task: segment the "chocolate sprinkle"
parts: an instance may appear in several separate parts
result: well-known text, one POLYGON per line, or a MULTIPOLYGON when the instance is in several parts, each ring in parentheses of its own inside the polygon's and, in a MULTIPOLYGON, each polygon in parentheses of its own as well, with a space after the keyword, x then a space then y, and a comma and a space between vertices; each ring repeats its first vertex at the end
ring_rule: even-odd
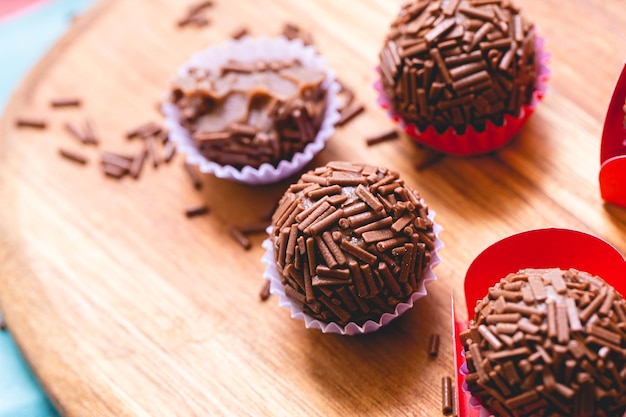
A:
POLYGON ((442 411, 444 415, 448 415, 452 414, 453 410, 453 398, 452 381, 449 376, 443 376, 442 379, 442 411))
POLYGON ((196 167, 191 165, 184 161, 183 166, 184 170, 189 178, 193 186, 196 190, 200 190, 202 187, 202 182, 196 167))
POLYGON ((88 160, 85 156, 79 153, 63 148, 59 148, 59 155, 66 159, 82 165, 83 165, 87 164, 88 160))
POLYGON ((371 146, 387 141, 393 140, 399 138, 399 134, 396 129, 391 129, 366 138, 366 142, 367 146, 371 146))
POLYGON ((526 417, 535 416, 620 417, 626 410, 626 304, 622 296, 600 278, 578 270, 540 269, 526 269, 508 275, 492 288, 484 299, 477 302, 475 319, 469 323, 468 330, 460 335, 465 351, 469 373, 466 378, 469 390, 493 413, 502 417, 515 416, 526 417))
POLYGON ((237 227, 233 225, 232 224, 229 228, 229 233, 234 240, 245 250, 249 250, 251 247, 251 243, 247 236, 237 227))
POLYGON ((46 120, 35 118, 20 117, 15 120, 15 125, 18 127, 25 127, 39 129, 45 129, 47 126, 46 120))
POLYGON ((266 301, 271 296, 270 289, 271 284, 270 280, 263 280, 265 281, 259 294, 261 301, 266 301))
POLYGON ((246 27, 239 27, 230 34, 231 38, 234 39, 238 40, 249 34, 249 29, 246 27))
POLYGON ((433 333, 430 337, 429 346, 429 356, 431 357, 435 357, 437 356, 439 351, 440 337, 437 333, 433 333))
POLYGON ((335 322, 342 325, 352 321, 360 325, 369 320, 378 320, 383 313, 394 311, 397 304, 405 301, 417 290, 424 270, 428 267, 431 255, 426 248, 426 241, 434 242, 433 222, 428 217, 428 208, 417 192, 406 186, 396 172, 369 165, 335 161, 302 175, 298 182, 291 185, 281 199, 272 219, 271 237, 278 270, 287 295, 301 306, 305 313, 324 322, 335 322), (390 229, 390 225, 404 216, 415 230, 407 237, 403 228, 398 234, 390 229), (323 194, 314 192, 323 189, 323 194))
POLYGON ((186 217, 190 218, 207 214, 209 212, 209 208, 205 204, 201 204, 199 205, 187 207, 185 210, 185 213, 186 217))
POLYGON ((79 98, 71 97, 60 97, 58 98, 52 99, 50 102, 51 107, 57 108, 64 107, 77 107, 81 105, 81 101, 79 98))
POLYGON ((199 27, 205 26, 209 24, 208 18, 201 14, 207 9, 213 6, 213 0, 203 0, 190 5, 187 10, 185 15, 178 20, 177 25, 180 27, 184 27, 189 25, 194 24, 199 27))

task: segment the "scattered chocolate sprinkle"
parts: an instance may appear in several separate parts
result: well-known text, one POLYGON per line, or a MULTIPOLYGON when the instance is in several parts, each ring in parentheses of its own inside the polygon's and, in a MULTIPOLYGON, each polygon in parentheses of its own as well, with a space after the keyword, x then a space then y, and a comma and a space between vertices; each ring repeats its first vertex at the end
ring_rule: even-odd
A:
POLYGON ((184 161, 183 165, 184 169, 191 181, 195 189, 200 190, 202 187, 202 182, 200 178, 196 168, 184 161))
POLYGON ((99 142, 97 135, 96 135, 94 123, 89 119, 85 119, 84 130, 84 136, 83 134, 85 144, 90 144, 97 145, 99 142))
POLYGON ((50 105, 55 108, 66 107, 77 107, 81 105, 81 101, 79 98, 69 97, 66 97, 62 98, 57 98, 53 99, 50 101, 50 105))
POLYGON ((271 238, 278 270, 287 295, 302 306, 304 313, 324 322, 335 322, 344 325, 349 321, 360 325, 369 320, 377 320, 384 312, 393 312, 396 305, 406 299, 416 290, 431 256, 424 239, 434 242, 433 222, 428 218, 428 208, 416 192, 408 188, 395 172, 382 168, 333 160, 324 166, 302 174, 298 182, 291 185, 280 200, 272 218, 271 238), (403 229, 396 233, 389 228, 404 215, 422 219, 423 237, 416 233, 405 235, 403 229))
POLYGON ((213 0, 202 0, 197 2, 190 5, 188 9, 188 13, 192 15, 200 12, 203 11, 208 8, 213 6, 214 3, 213 0))
POLYGON ((104 174, 108 177, 119 179, 121 178, 128 173, 128 169, 125 168, 118 165, 116 165, 108 163, 103 163, 102 165, 104 174))
POLYGON ((82 143, 85 144, 90 144, 97 145, 98 141, 95 135, 93 125, 89 120, 86 120, 84 130, 82 131, 72 123, 68 122, 64 123, 65 130, 71 135, 82 143))
POLYGON ((174 142, 168 141, 164 145, 162 158, 163 162, 168 163, 172 160, 176 153, 176 146, 174 142))
POLYGON ((433 333, 430 337, 429 346, 429 356, 431 357, 435 357, 438 355, 440 342, 440 337, 437 333, 433 333))
POLYGON ((208 25, 209 21, 207 17, 201 15, 205 10, 209 8, 213 5, 213 1, 209 0, 198 2, 189 6, 186 13, 182 18, 178 20, 177 25, 180 27, 184 27, 189 25, 194 24, 199 27, 208 25))
POLYGON ((207 214, 209 211, 209 207, 204 204, 199 204, 201 205, 191 206, 186 208, 185 211, 185 215, 189 218, 207 214))
POLYGON ((250 241, 240 229, 233 225, 232 224, 229 228, 229 232, 232 238, 241 246, 246 250, 249 250, 251 247, 251 243, 250 241))
POLYGON ((466 379, 469 389, 491 412, 501 416, 621 416, 626 410, 626 372, 616 372, 626 366, 626 317, 613 311, 622 310, 626 301, 600 278, 581 271, 552 269, 525 269, 508 275, 492 288, 484 299, 479 301, 475 307, 476 317, 469 324, 468 330, 460 335, 465 348, 469 374, 466 379))
POLYGON ((141 174, 145 160, 147 157, 148 152, 145 148, 137 154, 133 159, 131 164, 129 168, 129 174, 133 179, 138 179, 141 174))
POLYGON ((448 415, 452 414, 453 410, 453 396, 452 381, 449 376, 443 376, 442 379, 442 411, 444 415, 448 415))
POLYGON ((349 122, 364 111, 365 107, 360 103, 353 103, 341 110, 339 119, 336 124, 338 126, 342 126, 349 122))
POLYGON ((47 126, 46 121, 42 119, 30 118, 21 117, 16 119, 15 124, 18 127, 26 127, 40 129, 45 129, 47 126))
POLYGON ((210 22, 210 20, 204 16, 194 15, 190 16, 187 16, 186 18, 179 21, 178 24, 180 27, 185 26, 190 24, 194 24, 198 27, 200 27, 207 26, 210 22))
POLYGON ((86 139, 84 135, 76 126, 69 122, 66 122, 64 126, 67 132, 69 132, 71 135, 82 143, 86 143, 86 139))
POLYGON ((266 301, 271 296, 270 289, 271 284, 270 280, 265 279, 267 280, 264 280, 264 283, 260 292, 260 297, 261 301, 266 301))
POLYGON ((157 123, 150 121, 136 127, 128 131, 127 131, 125 135, 127 139, 138 138, 146 139, 146 137, 153 136, 157 134, 163 130, 157 123))
POLYGON ((283 27, 282 31, 282 35, 289 40, 291 40, 299 38, 303 41, 304 45, 313 45, 314 42, 311 33, 305 31, 299 26, 295 24, 291 23, 286 23, 283 27))
POLYGON ((87 164, 88 161, 86 157, 76 152, 63 148, 59 148, 59 154, 64 158, 82 165, 87 164))
POLYGON ((161 161, 161 159, 157 151, 155 142, 154 138, 151 136, 145 138, 146 147, 148 155, 148 157, 152 162, 153 167, 156 168, 158 167, 161 161))
POLYGON ((133 158, 132 156, 106 151, 101 152, 101 163, 116 165, 120 167, 125 169, 129 169, 131 165, 133 158))
POLYGON ((399 138, 399 135, 396 129, 390 129, 392 130, 385 131, 370 137, 366 138, 366 143, 369 147, 383 142, 399 138))
POLYGON ((249 29, 246 27, 240 27, 231 33, 231 38, 234 39, 238 40, 249 34, 249 29))

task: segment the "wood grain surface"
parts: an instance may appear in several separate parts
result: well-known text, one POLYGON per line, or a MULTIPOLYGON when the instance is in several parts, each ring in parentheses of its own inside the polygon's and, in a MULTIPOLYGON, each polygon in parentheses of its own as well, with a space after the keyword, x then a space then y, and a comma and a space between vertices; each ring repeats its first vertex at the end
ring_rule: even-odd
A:
POLYGON ((465 310, 462 289, 463 275, 474 257, 490 244, 518 231, 551 226, 566 227, 596 234, 626 253, 626 211, 602 203, 597 182, 601 129, 614 84, 626 56, 626 11, 621 0, 527 0, 519 2, 547 40, 552 72, 546 96, 519 136, 510 145, 494 154, 466 159, 447 157, 419 171, 414 165, 428 155, 407 138, 367 148, 364 137, 394 126, 375 102, 374 84, 378 50, 401 1, 375 0, 346 1, 218 0, 208 12, 210 26, 177 28, 188 4, 175 0, 104 0, 86 15, 77 18, 68 35, 39 63, 12 98, 0 124, 0 299, 2 311, 15 340, 63 416, 205 416, 210 415, 441 416, 440 377, 453 374, 449 294, 456 298, 459 315, 465 310), (228 226, 264 218, 290 182, 255 188, 204 175, 201 193, 192 188, 182 168, 182 154, 158 169, 147 167, 139 181, 106 179, 97 163, 99 150, 136 151, 140 144, 124 140, 124 132, 148 120, 161 120, 155 108, 176 68, 194 51, 226 40, 238 27, 247 26, 253 35, 277 35, 287 21, 311 31, 322 55, 367 107, 366 113, 338 130, 310 167, 341 159, 379 164, 397 170, 410 185, 420 191, 443 227, 442 263, 434 270, 438 278, 411 311, 379 332, 362 337, 345 337, 308 330, 272 297, 266 302, 258 301, 263 274, 261 235, 252 236, 253 249, 245 251, 228 236, 228 226), (86 118, 93 119, 102 142, 97 148, 80 145, 63 130, 64 122, 82 123, 86 118), (18 116, 43 117, 49 122, 46 130, 17 129, 13 122, 18 116), (50 109, 49 100, 59 96, 79 96, 84 101, 80 108, 50 109), (80 150, 90 158, 84 167, 58 157, 58 147, 80 150), (186 219, 184 207, 205 202, 212 209, 208 216, 186 219), (441 349, 437 358, 428 358, 428 340, 433 331, 442 337, 441 349))

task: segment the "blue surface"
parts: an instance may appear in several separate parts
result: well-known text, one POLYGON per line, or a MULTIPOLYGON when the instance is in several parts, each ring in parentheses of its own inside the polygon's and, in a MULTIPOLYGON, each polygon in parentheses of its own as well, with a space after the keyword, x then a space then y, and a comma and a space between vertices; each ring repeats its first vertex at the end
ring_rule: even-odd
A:
POLYGON ((11 94, 17 85, 30 69, 49 48, 65 33, 71 22, 72 16, 82 12, 92 4, 94 0, 56 0, 44 3, 40 6, 30 9, 0 24, 0 61, 2 65, 0 69, 0 110, 4 108, 11 94))
MULTIPOLYGON (((68 28, 73 16, 85 10, 95 0, 54 0, 28 10, 0 23, 0 96, 0 112, 6 106, 11 94, 28 71, 68 28)), ((58 417, 58 413, 53 408, 23 359, 9 332, 0 332, 0 417, 58 417)))

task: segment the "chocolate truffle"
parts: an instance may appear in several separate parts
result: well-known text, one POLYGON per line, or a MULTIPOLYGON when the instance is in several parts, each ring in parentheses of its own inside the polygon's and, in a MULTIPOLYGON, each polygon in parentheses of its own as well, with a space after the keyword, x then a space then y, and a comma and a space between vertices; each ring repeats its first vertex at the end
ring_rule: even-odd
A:
POLYGON ((370 165, 336 161, 303 174, 297 182, 291 185, 282 197, 272 219, 271 241, 277 270, 286 295, 291 301, 300 305, 304 313, 324 323, 336 323, 342 326, 348 323, 364 324, 368 320, 379 320, 384 313, 393 313, 399 303, 405 302, 417 291, 428 269, 437 238, 428 207, 418 193, 406 185, 396 172, 370 165))
POLYGON ((518 416, 621 417, 626 410, 626 305, 622 296, 599 277, 573 269, 564 270, 556 269, 526 269, 510 274, 489 290, 488 295, 476 304, 474 320, 469 323, 468 330, 461 334, 469 371, 466 380, 470 392, 481 400, 483 406, 499 417, 518 416))
POLYGON ((281 160, 289 160, 314 140, 323 121, 326 108, 326 91, 322 84, 326 77, 324 69, 307 67, 297 60, 264 60, 245 62, 230 60, 214 70, 192 66, 173 80, 169 99, 178 109, 181 124, 189 133, 202 156, 220 165, 230 165, 239 169, 247 165, 258 169, 264 162, 276 166, 281 160))
POLYGON ((459 134, 463 134, 469 124, 481 132, 488 120, 501 127, 506 113, 517 117, 522 106, 530 102, 536 78, 535 51, 535 28, 511 1, 455 0, 443 1, 413 0, 404 4, 392 24, 380 54, 380 71, 383 87, 394 111, 408 123, 415 124, 422 132, 431 125, 439 134, 452 127, 459 134))

